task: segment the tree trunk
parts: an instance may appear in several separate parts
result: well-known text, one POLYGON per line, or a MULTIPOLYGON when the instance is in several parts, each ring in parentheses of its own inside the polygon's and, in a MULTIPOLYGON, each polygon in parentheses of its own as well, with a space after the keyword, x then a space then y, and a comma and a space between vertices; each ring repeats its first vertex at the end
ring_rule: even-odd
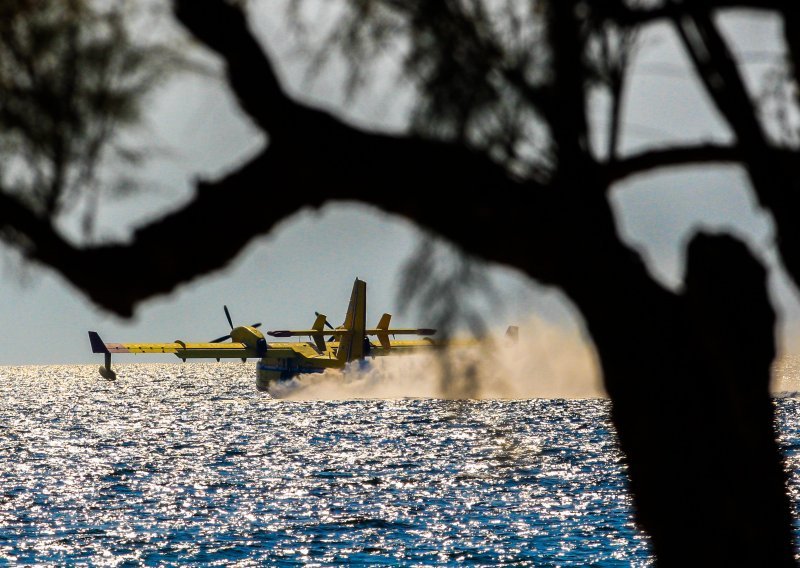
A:
POLYGON ((602 299, 584 289, 574 296, 585 315, 600 356, 606 386, 613 403, 612 415, 627 461, 638 520, 649 535, 660 565, 794 566, 792 524, 782 458, 775 440, 773 407, 769 392, 770 369, 774 356, 774 314, 767 297, 766 272, 741 243, 732 238, 700 235, 690 245, 685 291, 679 296, 665 291, 645 297, 620 294, 602 299))

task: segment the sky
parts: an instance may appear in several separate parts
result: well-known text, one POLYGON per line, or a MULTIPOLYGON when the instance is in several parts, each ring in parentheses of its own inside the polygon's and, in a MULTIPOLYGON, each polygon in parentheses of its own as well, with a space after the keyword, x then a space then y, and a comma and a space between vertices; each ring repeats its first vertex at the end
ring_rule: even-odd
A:
MULTIPOLYGON (((144 302, 130 321, 102 312, 50 269, 23 264, 7 247, 0 252, 2 303, 0 324, 6 331, 0 355, 0 365, 100 362, 90 351, 86 331, 97 330, 106 341, 205 341, 228 332, 222 305, 228 305, 236 325, 263 322, 265 328, 307 327, 317 311, 324 312, 335 325, 343 319, 354 277, 368 283, 368 320, 376 322, 384 310, 393 314, 397 325, 428 326, 423 314, 398 312, 398 294, 403 268, 422 236, 410 223, 350 203, 302 213, 281 224, 271 235, 257 239, 226 269, 184 285, 174 293, 144 302)), ((755 207, 744 173, 736 167, 718 167, 655 174, 626 181, 613 191, 612 201, 623 238, 643 254, 652 273, 669 287, 680 287, 686 241, 698 227, 741 234, 772 268, 772 294, 783 315, 780 331, 790 349, 800 313, 795 295, 776 266, 770 221, 755 207)), ((247 159, 266 143, 238 110, 223 82, 208 75, 186 75, 162 87, 148 103, 147 122, 135 135, 154 149, 154 156, 140 175, 156 188, 138 197, 103 201, 97 220, 99 239, 124 239, 137 224, 175 208, 191 195, 193 178, 219 176, 247 159)), ((653 144, 691 139, 724 140, 728 134, 692 79, 688 77, 680 51, 670 34, 658 29, 643 39, 626 102, 626 127, 622 141, 627 151, 653 144)), ((296 96, 331 109, 355 122, 389 130, 403 125, 412 93, 381 77, 370 91, 350 102, 331 95, 342 71, 335 65, 311 81, 281 23, 264 11, 256 11, 252 23, 277 60, 282 78, 296 96)), ((542 287, 513 270, 497 266, 486 268, 505 301, 505 309, 485 309, 488 324, 501 327, 536 315, 559 326, 580 327, 581 319, 558 291, 542 287)), ((730 22, 731 36, 744 51, 775 49, 775 22, 751 17, 730 22)), ((766 69, 757 62, 747 68, 755 82, 766 69)), ((392 75, 389 61, 385 77, 392 75)))

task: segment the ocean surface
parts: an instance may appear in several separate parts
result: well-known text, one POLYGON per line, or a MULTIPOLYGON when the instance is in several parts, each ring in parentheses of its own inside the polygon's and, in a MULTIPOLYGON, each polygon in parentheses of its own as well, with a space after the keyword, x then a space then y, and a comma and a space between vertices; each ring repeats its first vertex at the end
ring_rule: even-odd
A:
MULTIPOLYGON (((291 401, 255 391, 253 363, 119 365, 116 383, 99 378, 96 365, 0 367, 0 565, 175 566, 414 565, 651 566, 647 539, 633 524, 625 470, 608 417, 609 403, 603 399, 447 400, 423 397, 291 401)), ((798 501, 800 461, 800 399, 790 394, 776 398, 781 436, 793 474, 791 492, 798 501)))

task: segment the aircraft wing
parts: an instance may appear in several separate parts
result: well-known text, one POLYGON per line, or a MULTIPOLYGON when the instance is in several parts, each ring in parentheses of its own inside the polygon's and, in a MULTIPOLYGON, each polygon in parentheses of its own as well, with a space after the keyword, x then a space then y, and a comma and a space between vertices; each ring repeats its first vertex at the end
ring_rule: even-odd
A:
POLYGON ((111 353, 173 353, 182 358, 230 358, 253 357, 257 355, 243 343, 145 343, 105 344, 111 353))
MULTIPOLYGON (((478 338, 468 338, 454 339, 454 338, 439 340, 428 337, 417 340, 410 340, 388 341, 388 339, 378 335, 380 341, 376 342, 371 342, 371 349, 370 354, 374 356, 382 356, 389 355, 393 353, 407 353, 419 351, 428 351, 432 349, 473 347, 483 344, 485 345, 485 340, 478 338)), ((519 331, 519 327, 511 325, 507 329, 505 335, 507 339, 514 343, 518 342, 519 331)), ((436 331, 434 330, 418 330, 421 331, 436 331)))
POLYGON ((98 353, 154 354, 161 353, 171 353, 182 359, 195 358, 251 358, 259 356, 255 350, 243 343, 232 342, 228 343, 190 343, 179 341, 168 343, 104 343, 96 332, 89 332, 93 352, 98 353))
POLYGON ((371 348, 370 355, 375 356, 384 356, 392 354, 407 353, 423 351, 428 351, 445 348, 472 347, 470 346, 480 345, 481 341, 473 338, 461 339, 436 340, 431 338, 425 338, 418 340, 393 340, 387 344, 380 342, 371 342, 371 348))

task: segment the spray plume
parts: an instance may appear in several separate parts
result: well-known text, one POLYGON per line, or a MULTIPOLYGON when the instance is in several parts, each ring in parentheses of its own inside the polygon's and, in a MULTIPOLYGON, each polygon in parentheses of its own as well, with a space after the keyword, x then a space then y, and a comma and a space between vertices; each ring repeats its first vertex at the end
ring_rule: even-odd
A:
POLYGON ((337 371, 299 376, 291 381, 273 387, 271 394, 279 398, 304 399, 399 398, 407 397, 469 399, 488 398, 592 398, 604 396, 594 351, 576 330, 562 327, 537 318, 532 318, 520 326, 519 341, 515 344, 503 338, 502 332, 493 334, 494 338, 473 346, 452 348, 441 352, 377 358, 363 368, 351 365, 343 374, 337 371))

